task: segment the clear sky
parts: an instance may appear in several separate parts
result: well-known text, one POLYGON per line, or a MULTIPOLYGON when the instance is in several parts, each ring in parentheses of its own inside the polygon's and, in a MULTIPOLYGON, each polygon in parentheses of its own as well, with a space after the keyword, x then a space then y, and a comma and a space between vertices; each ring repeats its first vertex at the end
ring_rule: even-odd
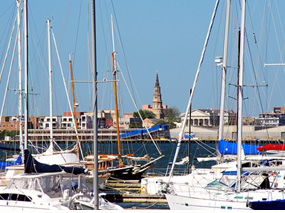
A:
MULTIPOLYGON (((98 80, 105 78, 111 80, 111 56, 112 52, 110 18, 112 13, 115 21, 115 42, 118 62, 120 66, 139 109, 145 104, 152 104, 156 72, 158 70, 163 104, 169 107, 177 107, 181 113, 185 111, 189 97, 189 91, 192 86, 209 25, 215 4, 215 0, 112 0, 96 0, 97 38, 98 80)), ((68 57, 72 53, 74 80, 90 81, 90 50, 91 46, 90 33, 90 1, 76 0, 29 0, 29 32, 30 76, 31 99, 30 103, 31 115, 48 115, 48 82, 47 33, 46 19, 51 19, 53 31, 58 47, 64 74, 68 85, 69 94, 71 99, 71 90, 68 57)), ((284 67, 264 67, 264 63, 283 63, 282 57, 284 50, 284 16, 285 2, 281 0, 274 1, 248 0, 246 18, 247 23, 246 27, 247 33, 245 60, 245 85, 260 85, 267 81, 269 87, 245 87, 245 116, 256 116, 261 112, 270 112, 274 106, 284 106, 284 67)), ((221 73, 221 68, 215 66, 215 57, 223 55, 223 46, 225 11, 225 1, 221 0, 219 6, 213 29, 193 100, 193 108, 219 108, 221 73)), ((16 15, 16 4, 14 0, 6 0, 1 2, 0 13, 0 63, 2 67, 11 31, 16 15)), ((231 29, 230 33, 228 82, 236 85, 237 49, 237 34, 240 21, 240 1, 232 0, 231 17, 231 29)), ((54 114, 59 115, 69 110, 54 46, 52 43, 52 51, 54 102, 54 114)), ((17 110, 17 93, 11 89, 17 88, 17 50, 16 52, 4 114, 15 114, 17 110)), ((79 104, 78 111, 91 111, 91 84, 76 83, 76 100, 79 104)), ((112 83, 99 83, 98 105, 99 109, 113 109, 112 83)), ((136 111, 127 91, 122 77, 119 72, 120 105, 121 113, 132 112, 136 111)), ((13 37, 9 55, 0 85, 0 103, 3 99, 10 63, 15 41, 13 37)), ((226 109, 236 109, 235 100, 228 97, 226 109)), ((227 85, 227 96, 234 97, 236 93, 234 87, 227 85)))

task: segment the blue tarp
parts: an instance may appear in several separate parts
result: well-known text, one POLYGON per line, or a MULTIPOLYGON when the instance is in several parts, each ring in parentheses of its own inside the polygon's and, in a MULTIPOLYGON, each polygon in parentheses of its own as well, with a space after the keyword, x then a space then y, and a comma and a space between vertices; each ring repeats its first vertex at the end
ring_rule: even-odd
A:
MULTIPOLYGON (((223 175, 232 176, 237 176, 237 171, 225 171, 224 170, 223 175)), ((246 176, 249 175, 249 173, 245 171, 241 171, 241 175, 242 175, 246 176)))
MULTIPOLYGON (((219 143, 218 149, 221 155, 237 155, 237 144, 235 143, 229 142, 223 141, 225 140, 220 140, 219 143)), ((257 155, 261 154, 261 153, 257 151, 257 147, 261 147, 260 146, 254 145, 242 144, 242 145, 244 152, 245 155, 257 155)))
POLYGON ((4 170, 7 168, 5 167, 17 165, 22 165, 22 162, 21 153, 15 162, 0 162, 0 169, 4 170))
MULTIPOLYGON (((138 129, 140 130, 136 130, 131 132, 120 134, 120 138, 127 138, 137 136, 143 136, 144 134, 148 134, 147 130, 145 129, 138 129)), ((154 127, 148 129, 150 133, 153 132, 161 130, 167 130, 167 125, 158 125, 154 127)))
POLYGON ((255 210, 285 210, 285 200, 275 200, 273 201, 254 201, 249 203, 249 207, 255 210))

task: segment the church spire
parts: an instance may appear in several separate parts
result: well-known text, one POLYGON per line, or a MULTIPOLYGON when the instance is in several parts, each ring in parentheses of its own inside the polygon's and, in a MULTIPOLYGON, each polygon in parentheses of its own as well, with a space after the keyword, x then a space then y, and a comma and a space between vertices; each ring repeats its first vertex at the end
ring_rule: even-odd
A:
POLYGON ((156 80, 154 89, 153 100, 153 112, 156 116, 157 119, 161 119, 163 118, 162 103, 161 92, 159 84, 158 75, 158 71, 155 72, 157 72, 156 76, 156 80))
POLYGON ((158 74, 158 69, 156 72, 156 80, 155 87, 159 87, 159 83, 158 74))

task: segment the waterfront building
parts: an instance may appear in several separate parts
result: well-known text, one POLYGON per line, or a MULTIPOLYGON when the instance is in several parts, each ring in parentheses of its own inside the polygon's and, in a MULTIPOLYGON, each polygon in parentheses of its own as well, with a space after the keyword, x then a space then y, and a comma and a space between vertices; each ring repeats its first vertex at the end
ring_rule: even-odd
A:
POLYGON ((18 131, 19 129, 19 118, 14 116, 2 116, 0 127, 0 131, 5 131, 3 130, 10 131, 18 131))
POLYGON ((256 130, 257 129, 267 128, 281 126, 285 125, 285 107, 274 107, 272 112, 270 113, 263 113, 259 114, 259 117, 255 119, 256 130))
MULTIPOLYGON (((191 111, 191 120, 190 122, 191 126, 202 127, 217 127, 219 124, 219 116, 220 118, 219 110, 209 109, 196 109, 191 111)), ((227 124, 233 124, 235 119, 235 115, 234 111, 225 111, 224 116, 224 123, 227 124)), ((183 123, 185 118, 185 113, 181 113, 181 123, 183 123)), ((190 118, 189 113, 187 119, 186 123, 187 127, 189 124, 189 120, 190 118)))
MULTIPOLYGON (((77 127, 79 129, 88 129, 92 128, 92 121, 91 117, 83 112, 78 112, 76 113, 77 127)), ((64 114, 61 121, 60 125, 61 129, 70 129, 74 128, 74 126, 72 114, 71 112, 64 112, 64 114)))

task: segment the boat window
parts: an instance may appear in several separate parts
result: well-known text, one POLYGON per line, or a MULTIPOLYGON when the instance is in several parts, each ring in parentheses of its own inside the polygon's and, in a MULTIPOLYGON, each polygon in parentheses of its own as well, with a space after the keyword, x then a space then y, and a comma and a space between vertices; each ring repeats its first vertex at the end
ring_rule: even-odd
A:
POLYGON ((32 198, 28 196, 20 194, 19 193, 18 200, 19 201, 31 202, 32 200, 32 198))
POLYGON ((33 189, 33 179, 28 179, 24 178, 22 179, 14 179, 8 184, 7 189, 33 189))
POLYGON ((1 193, 0 196, 0 200, 8 200, 9 194, 7 193, 1 193))
POLYGON ((3 193, 1 194, 0 195, 0 200, 7 200, 18 201, 31 202, 32 200, 32 198, 28 196, 21 194, 15 194, 3 193))
POLYGON ((51 175, 53 176, 48 176, 39 178, 39 184, 45 194, 49 195, 52 199, 54 197, 61 196, 60 180, 59 176, 55 175, 51 175))
POLYGON ((214 180, 214 181, 210 183, 206 186, 206 189, 223 190, 221 191, 233 191, 233 189, 229 186, 219 180, 214 180))

